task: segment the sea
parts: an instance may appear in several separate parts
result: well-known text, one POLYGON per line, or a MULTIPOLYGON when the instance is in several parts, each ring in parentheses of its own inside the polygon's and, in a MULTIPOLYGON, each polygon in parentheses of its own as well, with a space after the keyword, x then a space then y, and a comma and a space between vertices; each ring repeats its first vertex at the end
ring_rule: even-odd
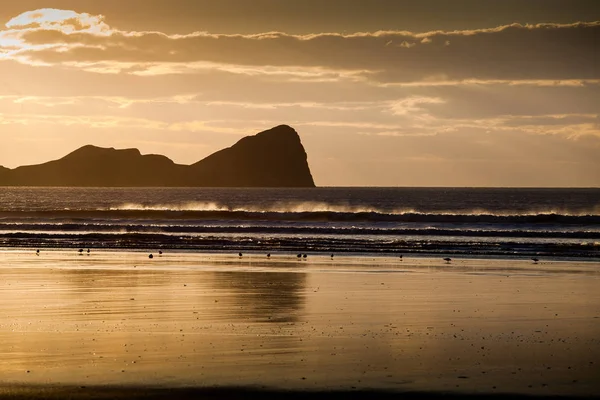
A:
POLYGON ((389 188, 372 187, 265 188, 0 188, 0 248, 91 249, 210 252, 247 253, 394 256, 410 256, 489 257, 600 260, 600 188, 561 189, 547 188, 389 188))

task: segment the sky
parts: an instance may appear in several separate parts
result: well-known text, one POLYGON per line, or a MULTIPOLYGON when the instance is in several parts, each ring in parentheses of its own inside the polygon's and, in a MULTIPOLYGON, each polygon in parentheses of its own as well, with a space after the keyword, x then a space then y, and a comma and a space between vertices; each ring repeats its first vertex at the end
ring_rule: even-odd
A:
POLYGON ((317 186, 435 186, 600 187, 600 1, 557 0, 439 0, 300 0, 22 0, 1 5, 0 13, 0 165, 11 168, 54 160, 84 145, 139 149, 143 154, 162 153, 178 163, 191 164, 247 136, 284 123, 299 132, 317 186))

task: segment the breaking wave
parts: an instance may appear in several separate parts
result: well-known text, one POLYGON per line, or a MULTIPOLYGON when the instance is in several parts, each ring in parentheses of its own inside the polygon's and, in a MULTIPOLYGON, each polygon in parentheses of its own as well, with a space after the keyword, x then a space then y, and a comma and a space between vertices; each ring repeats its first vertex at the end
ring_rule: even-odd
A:
POLYGON ((600 224, 600 214, 520 213, 512 214, 508 213, 464 212, 419 212, 404 210, 397 212, 368 211, 364 210, 357 211, 305 210, 298 211, 282 210, 223 209, 216 207, 212 209, 198 209, 150 206, 138 208, 131 207, 115 208, 108 210, 60 210, 0 212, 0 219, 6 220, 26 218, 45 219, 84 219, 88 218, 117 219, 207 220, 272 221, 319 221, 342 222, 396 222, 479 223, 503 223, 510 224, 533 223, 587 224, 600 224))
POLYGON ((568 216, 600 216, 600 206, 584 211, 575 211, 560 209, 545 209, 520 211, 507 209, 494 211, 481 208, 459 211, 449 210, 422 211, 415 208, 391 208, 356 206, 323 202, 294 202, 288 203, 278 202, 264 206, 249 205, 241 206, 232 206, 214 202, 187 202, 180 204, 155 204, 127 203, 107 208, 108 211, 165 211, 230 212, 265 213, 291 214, 296 213, 328 213, 353 214, 413 215, 426 215, 431 214, 451 216, 455 215, 474 216, 495 216, 499 217, 559 215, 568 216))

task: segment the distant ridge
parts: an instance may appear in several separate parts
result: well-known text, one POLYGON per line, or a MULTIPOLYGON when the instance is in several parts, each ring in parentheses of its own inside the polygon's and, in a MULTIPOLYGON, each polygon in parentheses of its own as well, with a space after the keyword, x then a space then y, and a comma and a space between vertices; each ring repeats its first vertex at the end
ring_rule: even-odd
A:
POLYGON ((52 186, 95 187, 310 187, 315 186, 307 161, 307 155, 297 132, 289 126, 281 125, 252 136, 244 137, 231 147, 219 151, 192 165, 179 165, 163 155, 142 155, 138 149, 126 149, 102 148, 90 145, 82 147, 60 159, 37 165, 23 166, 12 169, 0 167, 0 186, 52 186))

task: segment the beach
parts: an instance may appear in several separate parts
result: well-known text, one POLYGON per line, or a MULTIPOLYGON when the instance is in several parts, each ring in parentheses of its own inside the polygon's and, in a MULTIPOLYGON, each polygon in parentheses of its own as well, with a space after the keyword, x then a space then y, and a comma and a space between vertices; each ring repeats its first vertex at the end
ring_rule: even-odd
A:
POLYGON ((0 393, 4 396, 45 397, 55 393, 103 394, 109 388, 137 388, 120 392, 124 397, 167 390, 209 390, 241 389, 302 392, 363 392, 473 395, 600 396, 600 265, 594 261, 544 261, 534 264, 529 260, 457 258, 448 264, 438 257, 385 257, 310 255, 301 261, 293 254, 231 254, 169 252, 151 259, 143 251, 96 251, 81 255, 75 250, 42 250, 38 257, 32 249, 9 249, 0 251, 0 393))

